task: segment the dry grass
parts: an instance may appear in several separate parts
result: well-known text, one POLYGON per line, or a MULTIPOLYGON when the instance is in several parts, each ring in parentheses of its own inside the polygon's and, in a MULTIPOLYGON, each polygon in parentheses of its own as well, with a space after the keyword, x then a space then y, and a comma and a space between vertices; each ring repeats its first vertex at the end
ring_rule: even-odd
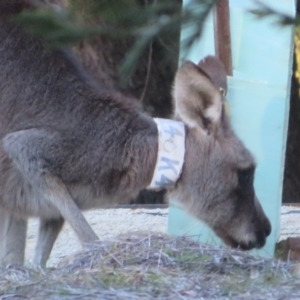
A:
POLYGON ((72 261, 56 269, 49 269, 44 272, 36 271, 25 268, 11 266, 5 269, 0 269, 0 299, 6 300, 19 299, 144 299, 278 299, 300 299, 300 281, 291 275, 292 264, 273 260, 269 260, 255 257, 243 252, 199 244, 186 238, 176 238, 163 235, 149 235, 140 233, 123 236, 116 240, 103 241, 91 246, 88 250, 82 252, 72 257, 72 261))

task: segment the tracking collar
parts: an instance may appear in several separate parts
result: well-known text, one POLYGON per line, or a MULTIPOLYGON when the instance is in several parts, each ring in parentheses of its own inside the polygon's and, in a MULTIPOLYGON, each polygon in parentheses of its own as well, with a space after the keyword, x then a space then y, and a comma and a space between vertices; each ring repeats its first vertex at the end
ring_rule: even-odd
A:
POLYGON ((159 189, 175 186, 176 182, 181 174, 184 162, 185 148, 185 128, 183 123, 181 122, 168 119, 154 118, 156 124, 158 129, 158 151, 156 164, 151 182, 147 189, 161 190, 159 189))

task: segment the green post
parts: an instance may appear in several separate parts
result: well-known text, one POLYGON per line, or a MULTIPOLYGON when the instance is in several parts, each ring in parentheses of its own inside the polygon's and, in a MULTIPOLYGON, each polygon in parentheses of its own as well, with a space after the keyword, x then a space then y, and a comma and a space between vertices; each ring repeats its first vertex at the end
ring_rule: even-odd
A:
MULTIPOLYGON (((281 27, 275 23, 273 18, 256 19, 248 10, 255 7, 254 0, 229 0, 232 49, 233 77, 228 77, 229 89, 227 98, 230 105, 230 113, 233 126, 238 135, 255 156, 257 163, 257 168, 255 182, 255 187, 257 195, 272 224, 272 232, 265 247, 260 250, 255 250, 254 253, 267 257, 273 257, 275 245, 279 237, 280 229, 280 209, 282 201, 282 191, 284 164, 288 121, 290 84, 292 68, 293 32, 293 26, 281 27)), ((170 198, 169 220, 168 229, 169 234, 179 236, 186 235, 202 242, 217 245, 222 243, 207 226, 192 217, 181 208, 176 206, 170 198)), ((214 54, 214 34, 213 19, 212 14, 207 19, 201 40, 189 52, 187 58, 196 63, 207 54, 214 54)), ((291 15, 295 14, 295 0, 264 0, 264 3, 280 11, 291 15)), ((182 39, 188 33, 182 31, 182 39)))

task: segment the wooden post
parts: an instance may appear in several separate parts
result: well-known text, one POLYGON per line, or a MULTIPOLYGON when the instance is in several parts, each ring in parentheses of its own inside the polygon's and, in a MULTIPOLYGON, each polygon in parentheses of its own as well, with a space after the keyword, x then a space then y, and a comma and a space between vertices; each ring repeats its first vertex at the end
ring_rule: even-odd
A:
POLYGON ((232 66, 232 59, 231 42, 230 19, 229 4, 229 0, 219 0, 216 4, 214 15, 214 28, 215 50, 215 54, 223 63, 227 72, 227 75, 231 76, 233 75, 232 66))

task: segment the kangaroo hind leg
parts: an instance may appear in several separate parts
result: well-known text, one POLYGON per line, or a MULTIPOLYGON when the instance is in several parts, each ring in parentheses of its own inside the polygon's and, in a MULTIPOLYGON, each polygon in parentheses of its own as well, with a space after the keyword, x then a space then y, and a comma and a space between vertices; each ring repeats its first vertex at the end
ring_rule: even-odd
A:
MULTIPOLYGON (((4 149, 12 161, 22 174, 30 183, 32 187, 37 193, 43 197, 43 201, 53 205, 64 219, 68 222, 76 233, 82 245, 91 243, 99 239, 86 220, 71 196, 66 185, 56 174, 52 174, 49 162, 48 156, 52 157, 52 162, 54 155, 58 156, 56 160, 60 159, 60 151, 65 151, 61 146, 62 143, 58 133, 50 133, 42 129, 30 129, 14 132, 7 135, 4 139, 4 149), (53 155, 53 149, 60 149, 53 155)), ((50 226, 47 232, 50 237, 40 238, 41 244, 45 244, 51 250, 54 241, 50 242, 59 233, 59 221, 55 225, 50 226)), ((35 259, 37 263, 44 263, 45 258, 48 250, 39 250, 43 246, 38 246, 37 250, 37 255, 35 259)), ((42 229, 41 233, 44 234, 45 230, 42 229)), ((46 225, 42 223, 42 227, 46 225)))

